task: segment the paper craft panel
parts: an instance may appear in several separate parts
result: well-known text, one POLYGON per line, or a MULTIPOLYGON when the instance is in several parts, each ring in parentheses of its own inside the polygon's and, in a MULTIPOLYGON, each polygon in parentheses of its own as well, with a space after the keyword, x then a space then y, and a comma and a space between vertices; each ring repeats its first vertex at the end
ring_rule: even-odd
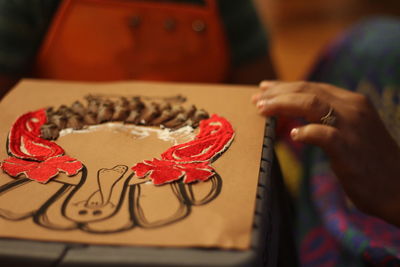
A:
MULTIPOLYGON (((245 249, 249 247, 264 130, 265 118, 258 117, 249 97, 258 90, 250 87, 192 84, 131 82, 103 83, 84 83, 24 80, 4 98, 0 104, 0 157, 3 169, 0 173, 0 236, 10 238, 114 245, 218 247, 229 249, 245 249), (66 129, 60 132, 60 136, 51 141, 61 147, 66 152, 55 157, 35 159, 28 158, 47 146, 32 140, 34 149, 18 144, 14 150, 9 147, 15 143, 10 133, 14 122, 24 114, 42 109, 48 113, 48 107, 70 106, 77 100, 84 102, 88 95, 109 99, 141 97, 149 100, 172 99, 179 95, 189 104, 208 111, 211 116, 202 120, 197 127, 186 127, 167 129, 157 126, 133 125, 116 121, 87 126, 77 130, 66 129), (45 177, 43 169, 50 169, 52 173, 47 181, 38 181, 31 177, 45 177)), ((35 130, 32 125, 41 121, 34 115, 26 129, 28 133, 19 138, 25 144, 35 130)))

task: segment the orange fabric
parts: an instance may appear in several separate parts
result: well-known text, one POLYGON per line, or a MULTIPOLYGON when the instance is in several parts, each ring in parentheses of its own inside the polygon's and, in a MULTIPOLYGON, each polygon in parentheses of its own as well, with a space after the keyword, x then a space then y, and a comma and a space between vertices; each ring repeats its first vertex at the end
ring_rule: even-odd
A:
POLYGON ((105 81, 129 79, 200 82, 220 82, 225 81, 229 65, 229 54, 225 37, 219 16, 216 0, 205 0, 206 6, 165 2, 121 0, 64 0, 61 5, 49 30, 37 59, 34 76, 41 78, 92 81, 105 81), (193 29, 195 23, 197 31, 193 29))

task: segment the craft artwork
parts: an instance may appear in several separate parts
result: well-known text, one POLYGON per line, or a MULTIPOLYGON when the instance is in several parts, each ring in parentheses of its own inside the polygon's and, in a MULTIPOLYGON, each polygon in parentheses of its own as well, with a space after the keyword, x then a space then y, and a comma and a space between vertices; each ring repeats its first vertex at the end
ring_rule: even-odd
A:
POLYGON ((31 217, 37 225, 54 230, 65 230, 80 229, 87 232, 100 234, 126 231, 135 227, 152 228, 163 226, 183 219, 189 215, 193 206, 206 204, 216 198, 221 191, 222 179, 211 165, 230 145, 234 137, 234 131, 231 125, 226 119, 215 114, 209 116, 207 112, 194 106, 185 106, 183 97, 155 99, 139 97, 111 99, 103 96, 88 96, 86 106, 77 101, 69 107, 63 105, 57 109, 47 108, 25 113, 17 119, 10 129, 7 142, 8 157, 1 162, 1 169, 14 179, 0 187, 0 200, 7 199, 8 194, 17 194, 22 187, 39 183, 47 199, 36 206, 17 211, 8 209, 2 204, 0 208, 0 217, 16 221, 31 217), (86 131, 97 125, 112 122, 122 122, 121 127, 136 125, 143 127, 157 127, 169 132, 178 131, 184 127, 188 127, 193 131, 198 127, 198 132, 192 140, 171 146, 157 158, 146 159, 141 162, 132 162, 132 166, 119 165, 107 166, 96 171, 97 187, 83 197, 79 192, 88 180, 87 170, 85 163, 71 155, 56 143, 60 135, 70 132, 86 131), (170 187, 173 196, 179 203, 175 212, 163 220, 148 221, 140 205, 141 185, 151 183, 157 187, 170 187), (211 184, 209 192, 199 199, 195 197, 192 191, 196 184, 206 182, 211 184), (101 222, 115 220, 119 215, 128 218, 112 227, 101 227, 101 222), (58 210, 61 224, 49 219, 48 213, 58 210), (71 178, 56 180, 60 173, 64 173, 71 178), (123 208, 128 215, 120 215, 123 208), (49 195, 50 188, 56 192, 49 195))

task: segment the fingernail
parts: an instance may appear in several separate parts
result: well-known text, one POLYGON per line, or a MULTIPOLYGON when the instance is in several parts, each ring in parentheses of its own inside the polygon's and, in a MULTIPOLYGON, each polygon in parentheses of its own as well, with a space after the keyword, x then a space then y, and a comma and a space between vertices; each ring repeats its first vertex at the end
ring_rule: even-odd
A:
POLYGON ((299 130, 298 128, 293 128, 290 133, 290 135, 292 139, 292 140, 296 140, 298 136, 299 130))
POLYGON ((265 87, 267 88, 271 86, 276 82, 274 81, 263 81, 258 85, 261 87, 265 87))
POLYGON ((265 106, 266 106, 267 102, 267 100, 263 99, 256 102, 258 103, 256 105, 258 109, 259 107, 259 109, 265 106))

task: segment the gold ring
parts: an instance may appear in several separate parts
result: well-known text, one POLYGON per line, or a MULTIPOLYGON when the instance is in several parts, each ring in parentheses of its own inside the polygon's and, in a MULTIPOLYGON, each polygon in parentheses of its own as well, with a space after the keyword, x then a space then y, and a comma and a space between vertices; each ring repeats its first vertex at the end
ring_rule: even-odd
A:
POLYGON ((320 119, 321 123, 325 125, 333 126, 335 124, 337 117, 333 115, 334 111, 331 105, 328 112, 328 113, 320 119))

